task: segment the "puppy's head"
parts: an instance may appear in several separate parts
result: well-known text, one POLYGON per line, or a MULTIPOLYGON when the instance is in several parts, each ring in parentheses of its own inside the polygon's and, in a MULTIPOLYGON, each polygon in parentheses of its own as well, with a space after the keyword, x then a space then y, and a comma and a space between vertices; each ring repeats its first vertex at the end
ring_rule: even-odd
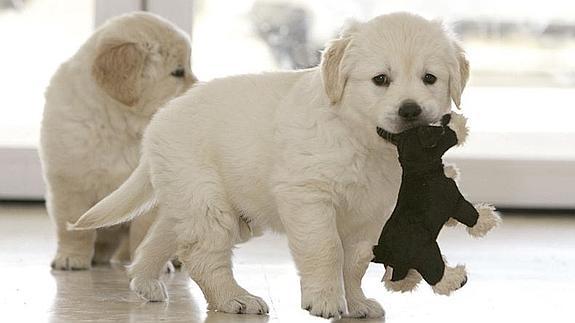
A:
POLYGON ((346 113, 351 113, 373 129, 377 126, 394 133, 419 125, 436 122, 451 109, 451 100, 459 108, 461 95, 469 75, 469 65, 463 50, 439 22, 429 21, 421 17, 405 13, 396 13, 377 17, 365 23, 354 23, 344 30, 339 38, 331 42, 323 54, 321 66, 322 77, 326 93, 332 105, 346 113))
POLYGON ((136 113, 150 115, 164 103, 188 89, 196 80, 190 69, 190 43, 187 35, 169 22, 157 16, 146 13, 132 13, 112 19, 99 29, 95 38, 94 56, 92 61, 91 74, 97 86, 113 99, 132 109, 136 113))

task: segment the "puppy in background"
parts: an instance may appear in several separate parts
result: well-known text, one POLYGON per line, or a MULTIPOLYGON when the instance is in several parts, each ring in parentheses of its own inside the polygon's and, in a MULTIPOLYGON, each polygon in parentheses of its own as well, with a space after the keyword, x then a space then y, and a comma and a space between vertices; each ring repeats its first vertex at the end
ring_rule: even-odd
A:
POLYGON ((128 177, 138 164, 142 134, 154 113, 169 100, 185 92, 196 80, 190 68, 190 42, 188 36, 168 21, 152 14, 139 12, 124 15, 111 19, 96 31, 71 59, 62 64, 51 80, 45 94, 46 101, 41 129, 40 153, 47 190, 46 199, 48 212, 56 225, 58 245, 52 268, 59 270, 76 270, 89 269, 92 263, 105 263, 110 261, 116 250, 119 260, 129 260, 129 251, 133 251, 146 232, 154 217, 153 210, 141 221, 134 221, 130 226, 118 226, 102 230, 68 231, 65 224, 75 222, 81 215, 114 190, 128 177))

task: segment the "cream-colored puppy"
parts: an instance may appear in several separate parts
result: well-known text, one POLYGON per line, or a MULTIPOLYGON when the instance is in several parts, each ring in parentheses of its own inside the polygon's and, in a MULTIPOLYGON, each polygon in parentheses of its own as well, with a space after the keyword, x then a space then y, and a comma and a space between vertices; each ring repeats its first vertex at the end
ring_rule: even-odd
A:
MULTIPOLYGON (((41 157, 47 189, 46 195, 48 211, 57 227, 58 246, 57 253, 52 263, 54 269, 71 270, 89 268, 92 261, 105 262, 109 260, 125 229, 120 227, 99 231, 70 232, 66 230, 66 223, 75 221, 87 210, 119 186, 135 168, 139 161, 142 133, 153 115, 164 103, 188 89, 195 79, 190 69, 190 46, 188 36, 171 23, 155 15, 144 13, 131 13, 110 20, 96 31, 71 59, 62 64, 53 77, 45 95, 46 100, 41 132, 41 157), (96 240, 96 255, 94 248, 96 240)), ((146 223, 154 215, 149 215, 131 235, 132 249, 146 230, 146 223)))
MULTIPOLYGON (((361 280, 372 257, 372 249, 396 202, 401 174, 396 148, 377 136, 376 126, 396 133, 414 125, 436 122, 451 109, 451 99, 457 106, 468 76, 468 64, 461 49, 440 24, 414 15, 401 13, 381 16, 364 23, 354 23, 328 45, 319 67, 298 71, 236 76, 217 80, 195 87, 185 95, 170 102, 169 107, 156 115, 144 135, 141 164, 120 188, 89 211, 77 223, 76 228, 91 228, 120 223, 138 215, 155 203, 159 209, 158 219, 136 253, 134 264, 130 267, 131 288, 149 300, 162 300, 168 297, 159 277, 163 264, 176 251, 193 280, 199 285, 212 309, 236 313, 262 313, 268 311, 265 302, 239 286, 232 275, 231 257, 234 244, 244 240, 251 229, 268 228, 286 233, 301 279, 301 306, 312 314, 328 318, 346 313, 355 317, 381 317, 385 312, 375 300, 366 298, 361 288, 361 280)), ((461 122, 463 118, 453 117, 454 122, 461 122)))

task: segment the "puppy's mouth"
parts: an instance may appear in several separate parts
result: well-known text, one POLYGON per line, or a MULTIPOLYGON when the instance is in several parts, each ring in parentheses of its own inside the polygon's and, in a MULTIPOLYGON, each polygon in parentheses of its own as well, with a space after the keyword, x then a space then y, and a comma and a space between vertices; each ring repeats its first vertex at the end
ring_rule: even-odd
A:
POLYGON ((430 125, 435 123, 439 123, 441 119, 435 120, 430 120, 426 118, 419 118, 411 120, 401 120, 395 122, 395 127, 388 128, 383 126, 376 126, 377 133, 380 137, 389 141, 392 137, 394 135, 416 127, 426 125, 430 125))

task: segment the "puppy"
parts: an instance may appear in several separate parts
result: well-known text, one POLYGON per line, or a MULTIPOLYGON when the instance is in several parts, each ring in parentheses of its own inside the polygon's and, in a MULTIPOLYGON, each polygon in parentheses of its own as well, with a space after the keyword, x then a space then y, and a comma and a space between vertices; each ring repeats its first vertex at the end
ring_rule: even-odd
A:
MULTIPOLYGON (((196 80, 190 69, 190 45, 188 36, 172 24, 157 16, 145 13, 131 13, 110 20, 96 31, 71 59, 62 64, 53 77, 45 93, 46 100, 41 130, 41 146, 40 153, 47 190, 46 199, 48 211, 57 228, 58 248, 51 267, 61 270, 89 269, 92 261, 107 262, 127 229, 118 227, 97 232, 93 230, 79 232, 67 231, 66 224, 75 221, 92 206, 119 186, 135 168, 139 161, 141 137, 152 116, 164 103, 188 89, 196 80)), ((132 250, 143 236, 154 214, 134 225, 141 228, 131 233, 132 250)), ((128 245, 123 243, 124 259, 128 245)))
POLYGON ((191 277, 201 288, 211 309, 234 313, 263 313, 268 311, 267 304, 238 285, 232 274, 231 259, 233 245, 245 239, 246 233, 257 228, 268 228, 285 233, 301 279, 301 306, 312 314, 326 318, 340 316, 345 310, 351 317, 381 317, 385 313, 376 300, 366 298, 361 288, 361 280, 373 256, 371 250, 395 204, 401 175, 396 148, 377 136, 377 126, 394 133, 418 125, 436 122, 451 109, 451 99, 458 105, 468 76, 468 63, 461 48, 439 24, 405 12, 377 17, 365 23, 355 23, 329 44, 318 67, 299 71, 236 76, 212 81, 194 88, 156 115, 144 135, 142 157, 139 167, 121 187, 90 210, 77 222, 75 228, 84 229, 117 224, 139 214, 145 205, 158 204, 159 217, 136 253, 134 262, 129 271, 132 289, 149 300, 160 301, 167 297, 165 287, 158 278, 164 262, 176 252, 191 277))

